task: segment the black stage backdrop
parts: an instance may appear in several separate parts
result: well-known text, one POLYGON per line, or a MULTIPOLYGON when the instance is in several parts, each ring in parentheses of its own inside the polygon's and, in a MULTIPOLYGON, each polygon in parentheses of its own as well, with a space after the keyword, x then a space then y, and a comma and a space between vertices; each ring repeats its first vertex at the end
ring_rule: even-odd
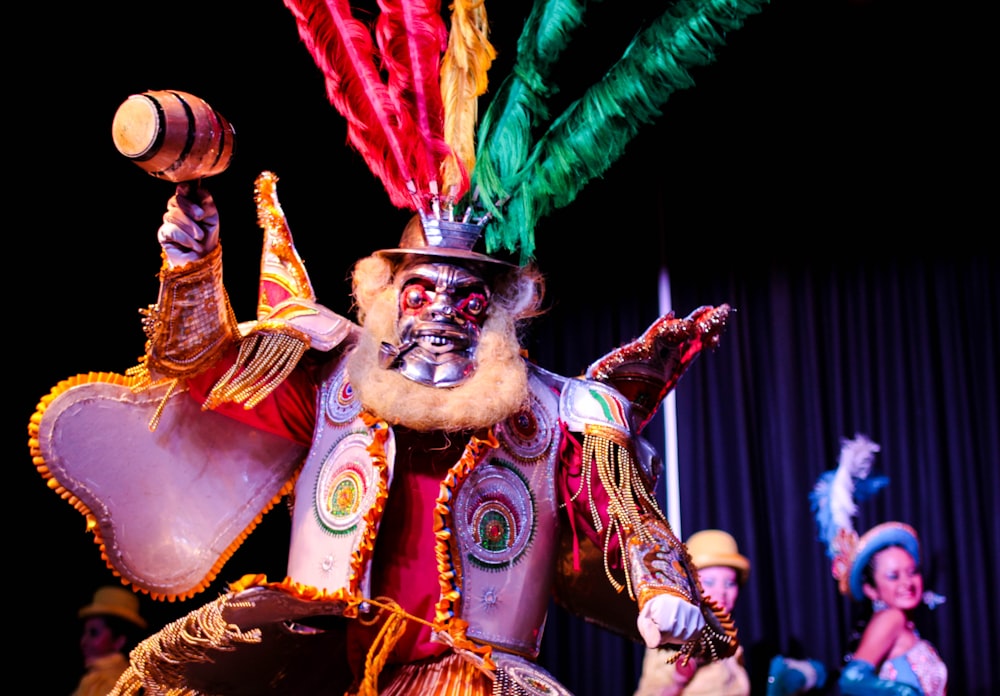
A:
MULTIPOLYGON (((757 694, 764 694, 767 660, 776 653, 821 658, 835 674, 854 626, 855 608, 837 594, 809 510, 807 495, 818 474, 835 466, 840 437, 864 432, 882 445, 875 469, 890 476, 890 486, 859 509, 858 529, 889 518, 910 522, 923 534, 927 586, 947 596, 947 604, 920 617, 922 632, 935 642, 950 668, 952 694, 987 695, 1000 686, 995 637, 1000 618, 1000 526, 994 513, 1000 492, 998 263, 985 202, 995 145, 983 46, 974 36, 978 21, 953 5, 849 0, 776 1, 728 39, 717 64, 695 71, 696 86, 671 97, 658 124, 641 132, 607 176, 590 184, 575 203, 544 220, 537 231, 539 264, 549 277, 550 309, 526 338, 531 355, 546 368, 569 375, 640 332, 658 316, 659 275, 666 268, 678 315, 704 304, 730 303, 736 311, 719 348, 699 358, 676 390, 683 533, 711 525, 731 530, 754 567, 736 612, 757 694)), ((12 307, 7 328, 13 388, 4 446, 14 477, 8 492, 7 584, 13 615, 15 666, 44 693, 69 693, 80 669, 75 613, 99 583, 114 581, 77 512, 45 488, 27 453, 27 423, 39 398, 61 379, 87 371, 121 372, 135 364, 144 344, 138 309, 156 300, 159 252, 154 234, 173 185, 154 179, 117 153, 109 136, 113 113, 128 94, 171 88, 199 94, 233 122, 238 139, 231 169, 208 181, 222 211, 227 283, 239 319, 254 317, 261 236, 253 202, 253 179, 266 168, 280 176, 278 192, 321 302, 349 313, 349 268, 356 258, 395 243, 408 215, 393 208, 360 159, 346 148, 342 120, 325 100, 322 81, 281 2, 111 2, 64 5, 11 20, 6 50, 14 84, 7 97, 9 223, 12 307)), ((539 659, 577 695, 630 694, 637 680, 642 649, 553 608, 539 659)), ((213 597, 246 572, 283 577, 289 519, 280 505, 265 517, 206 592, 185 603, 144 601, 144 610, 157 628, 213 597)), ((594 3, 585 36, 566 57, 560 99, 599 77, 608 59, 661 3, 594 3)), ((506 73, 527 2, 502 0, 490 7, 498 56, 493 85, 506 73)), ((659 444, 663 427, 654 422, 649 435, 659 444)))

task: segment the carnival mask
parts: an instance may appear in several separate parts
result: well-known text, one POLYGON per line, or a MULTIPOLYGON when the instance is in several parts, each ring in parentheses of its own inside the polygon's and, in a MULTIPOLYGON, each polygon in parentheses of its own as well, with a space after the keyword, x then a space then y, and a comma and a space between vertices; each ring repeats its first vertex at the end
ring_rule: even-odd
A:
POLYGON ((401 345, 395 347, 383 342, 380 354, 382 367, 396 370, 409 379, 424 385, 436 387, 450 387, 460 385, 473 374, 476 368, 475 356, 490 297, 490 291, 484 279, 472 270, 448 263, 437 263, 424 261, 402 268, 396 275, 399 302, 397 327, 401 345))

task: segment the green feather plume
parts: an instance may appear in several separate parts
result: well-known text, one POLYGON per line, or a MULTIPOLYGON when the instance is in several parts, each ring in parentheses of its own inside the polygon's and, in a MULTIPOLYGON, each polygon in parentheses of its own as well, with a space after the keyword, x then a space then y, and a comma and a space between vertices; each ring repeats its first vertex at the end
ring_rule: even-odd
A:
POLYGON ((746 17, 758 13, 769 0, 678 0, 635 38, 623 55, 607 74, 552 122, 543 136, 531 144, 531 132, 547 117, 543 101, 550 95, 543 84, 556 57, 569 40, 564 28, 574 28, 583 20, 579 2, 539 2, 532 11, 547 12, 558 6, 568 11, 553 31, 545 35, 555 52, 542 54, 533 38, 546 22, 524 32, 518 46, 518 66, 484 116, 479 135, 480 148, 472 181, 482 204, 494 217, 486 229, 487 251, 503 248, 512 253, 520 251, 522 264, 534 256, 534 227, 543 216, 572 202, 584 186, 594 178, 602 175, 621 154, 642 125, 652 122, 661 114, 660 108, 674 92, 695 84, 688 70, 715 61, 715 49, 723 45, 728 32, 741 28, 746 17))
MULTIPOLYGON (((510 183, 520 176, 531 153, 533 131, 549 119, 546 102, 556 91, 557 87, 549 82, 551 71, 574 33, 582 24, 585 2, 581 0, 538 0, 533 6, 518 40, 515 65, 500 86, 481 120, 477 135, 478 149, 473 177, 475 195, 479 196, 479 204, 497 220, 504 217, 510 183)), ((513 252, 517 245, 521 245, 522 261, 532 257, 534 249, 533 235, 511 239, 501 245, 513 252)), ((487 231, 486 238, 488 252, 499 247, 491 243, 491 233, 487 231)), ((521 197, 515 205, 530 206, 532 201, 521 197)), ((515 217, 522 219, 530 216, 526 211, 515 217)))
MULTIPOLYGON (((492 191, 513 172, 520 171, 530 152, 532 127, 548 118, 545 102, 556 88, 547 82, 552 68, 563 49, 569 44, 572 32, 582 23, 583 3, 577 0, 541 0, 535 3, 524 25, 517 44, 516 62, 510 73, 504 80, 483 116, 478 131, 479 152, 476 159, 486 158, 476 176, 492 191)), ((487 207, 496 201, 483 201, 487 207)))

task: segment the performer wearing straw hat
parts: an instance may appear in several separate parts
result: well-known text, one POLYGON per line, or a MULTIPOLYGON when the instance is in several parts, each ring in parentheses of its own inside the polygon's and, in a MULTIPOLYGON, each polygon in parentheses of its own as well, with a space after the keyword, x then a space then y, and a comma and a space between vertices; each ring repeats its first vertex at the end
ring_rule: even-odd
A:
POLYGON ((140 604, 138 595, 121 586, 101 586, 95 592, 91 602, 79 610, 78 617, 81 621, 80 646, 86 670, 71 696, 104 696, 110 693, 121 675, 128 667, 128 654, 144 636, 148 625, 139 612, 140 604))
MULTIPOLYGON (((723 696, 748 696, 750 692, 750 679, 744 665, 743 649, 741 645, 733 655, 724 659, 701 664, 696 660, 669 662, 670 649, 647 648, 638 686, 633 696, 670 696, 704 694, 723 696)), ((692 560, 698 571, 698 576, 706 597, 731 614, 741 589, 750 575, 750 562, 739 550, 735 539, 727 532, 717 529, 706 529, 691 535, 685 542, 692 560)))

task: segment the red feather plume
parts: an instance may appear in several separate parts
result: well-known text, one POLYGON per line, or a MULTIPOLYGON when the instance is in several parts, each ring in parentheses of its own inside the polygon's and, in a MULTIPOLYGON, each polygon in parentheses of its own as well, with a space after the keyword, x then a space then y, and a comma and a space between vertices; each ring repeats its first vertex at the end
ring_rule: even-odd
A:
POLYGON ((376 37, 387 75, 390 96, 399 106, 401 132, 413 135, 404 145, 413 148, 406 154, 408 164, 415 175, 418 189, 436 196, 443 162, 451 152, 444 136, 444 109, 440 83, 440 63, 448 41, 447 28, 441 16, 440 3, 434 0, 380 0, 381 13, 376 23, 376 37))
POLYGON ((348 141, 359 151, 372 173, 381 180, 393 204, 399 207, 414 207, 412 176, 407 167, 398 129, 399 115, 377 68, 374 43, 369 28, 353 16, 347 0, 284 0, 295 18, 299 35, 324 76, 328 100, 347 120, 348 141))
POLYGON ((427 199, 436 203, 441 166, 451 151, 444 138, 444 110, 439 77, 440 61, 447 44, 447 30, 440 15, 440 4, 435 0, 380 0, 381 13, 376 23, 374 39, 371 27, 354 16, 348 0, 283 0, 295 18, 300 37, 324 76, 328 100, 347 119, 348 139, 389 194, 390 201, 398 207, 425 212, 427 199))

